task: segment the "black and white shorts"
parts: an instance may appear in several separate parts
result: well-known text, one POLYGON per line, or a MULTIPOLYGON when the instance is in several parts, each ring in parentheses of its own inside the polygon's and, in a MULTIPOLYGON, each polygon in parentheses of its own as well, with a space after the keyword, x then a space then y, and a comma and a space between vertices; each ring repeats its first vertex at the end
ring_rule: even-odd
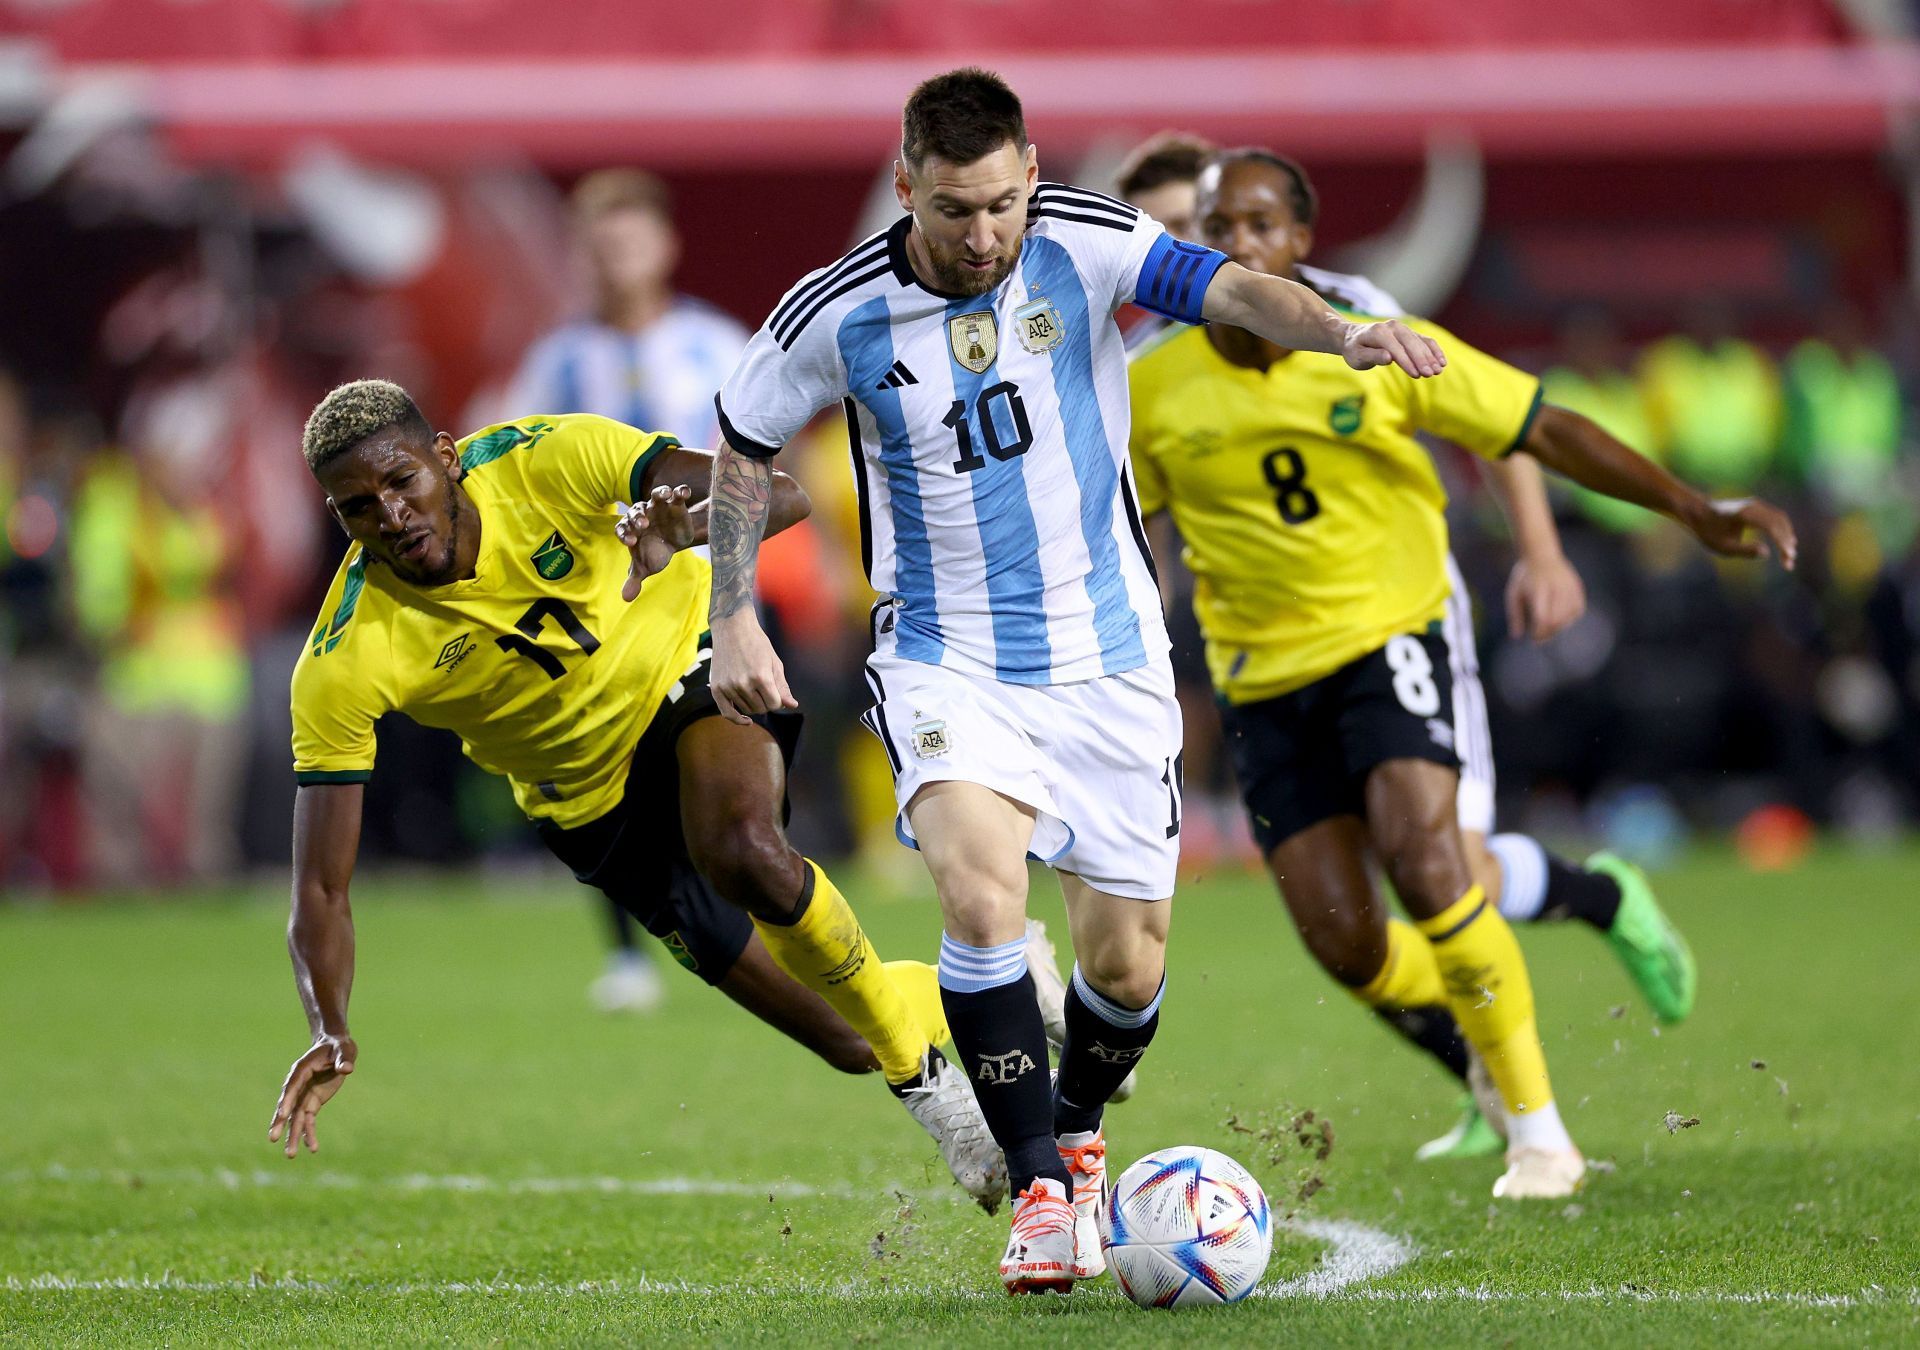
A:
POLYGON ((1478 664, 1471 597, 1455 560, 1449 552, 1446 565, 1451 589, 1442 622, 1452 686, 1456 751, 1460 765, 1460 780, 1456 803, 1458 823, 1462 831, 1490 835, 1495 821, 1495 771, 1486 699, 1478 664))

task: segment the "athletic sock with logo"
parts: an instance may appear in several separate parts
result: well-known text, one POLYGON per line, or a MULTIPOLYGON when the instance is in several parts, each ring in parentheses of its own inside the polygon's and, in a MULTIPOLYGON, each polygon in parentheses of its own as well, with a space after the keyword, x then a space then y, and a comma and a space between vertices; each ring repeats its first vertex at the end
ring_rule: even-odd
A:
POLYGON ((1025 937, 992 947, 972 947, 943 934, 938 964, 942 998, 958 1058, 967 1075, 990 1133, 1006 1155, 1011 1192, 1017 1196, 1039 1176, 1055 1179, 1071 1193, 1071 1180, 1055 1146, 1045 1027, 1027 965, 1025 937))
MULTIPOLYGON (((1416 924, 1431 943, 1451 1009, 1467 1039, 1481 1055, 1511 1117, 1534 1113, 1539 1128, 1521 1127, 1530 1139, 1564 1137, 1564 1129, 1553 1131, 1559 1113, 1544 1111, 1554 1099, 1535 1019, 1534 1000, 1526 964, 1510 928, 1476 883, 1441 913, 1416 924)), ((1543 1141, 1532 1146, 1556 1146, 1543 1141)))
POLYGON ((1090 986, 1076 961, 1065 999, 1066 1032, 1053 1099, 1054 1132, 1059 1135, 1093 1131, 1099 1127, 1104 1106, 1144 1053, 1157 1030, 1165 980, 1145 1007, 1132 1009, 1109 998, 1090 986))
POLYGON ((1380 969, 1368 983, 1351 991, 1393 1030, 1438 1061, 1449 1072, 1464 1083, 1468 1065, 1468 1047, 1447 1004, 1447 996, 1431 944, 1424 935, 1404 920, 1393 918, 1388 921, 1387 953, 1380 969))
POLYGON ((1537 841, 1527 836, 1509 833, 1490 836, 1486 846, 1501 867, 1502 882, 1499 908, 1503 916, 1512 921, 1560 921, 1574 917, 1604 932, 1611 929, 1622 898, 1618 882, 1603 872, 1589 871, 1547 852, 1537 841))
POLYGON ((868 1042, 889 1084, 907 1083, 921 1073, 922 1059, 930 1041, 916 1014, 881 961, 841 892, 817 865, 808 859, 802 891, 792 915, 782 924, 754 918, 754 926, 776 963, 796 980, 818 994, 868 1042))

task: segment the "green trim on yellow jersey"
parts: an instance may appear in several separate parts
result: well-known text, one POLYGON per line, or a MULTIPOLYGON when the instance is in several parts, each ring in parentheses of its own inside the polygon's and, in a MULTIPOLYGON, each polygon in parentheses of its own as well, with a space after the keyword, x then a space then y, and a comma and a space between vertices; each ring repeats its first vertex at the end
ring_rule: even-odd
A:
POLYGON ((656 457, 664 450, 681 447, 681 441, 670 435, 660 433, 635 461, 629 474, 628 493, 629 503, 641 500, 646 472, 656 457))
POLYGON ((1544 396, 1544 386, 1536 386, 1533 397, 1519 430, 1512 440, 1500 454, 1500 458, 1505 458, 1520 450, 1528 438, 1542 408, 1544 396))
POLYGON ((462 452, 459 460, 463 473, 471 472, 496 460, 522 445, 533 446, 553 430, 552 423, 536 419, 527 419, 522 423, 509 423, 470 440, 462 452))
POLYGON ((360 770, 320 771, 295 772, 295 781, 298 786, 362 784, 370 780, 372 769, 360 770))
POLYGON ((367 561, 364 548, 348 563, 343 593, 331 620, 315 630, 312 647, 313 655, 318 656, 336 649, 347 625, 353 617, 365 584, 367 561))

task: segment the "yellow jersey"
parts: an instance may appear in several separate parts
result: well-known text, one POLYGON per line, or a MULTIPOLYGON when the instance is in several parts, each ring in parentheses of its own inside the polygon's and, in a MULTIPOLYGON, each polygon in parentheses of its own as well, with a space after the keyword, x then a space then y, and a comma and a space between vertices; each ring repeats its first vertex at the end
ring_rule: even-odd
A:
POLYGON ((635 499, 652 458, 679 442, 594 415, 532 417, 484 429, 460 442, 463 483, 482 524, 475 576, 435 588, 407 584, 354 546, 343 560, 291 682, 295 777, 301 785, 365 782, 375 762, 375 719, 390 711, 460 734, 465 752, 480 768, 508 777, 523 812, 570 828, 598 817, 619 804, 634 746, 670 687, 692 665, 707 621, 711 566, 691 550, 681 552, 628 604, 620 598, 630 554, 614 533, 616 503, 635 499))
POLYGON ((1540 402, 1539 380, 1471 347, 1429 321, 1406 319, 1410 327, 1441 342, 1449 363, 1441 375, 1416 381, 1394 366, 1356 372, 1340 356, 1294 351, 1263 371, 1232 365, 1215 350, 1202 327, 1175 329, 1137 355, 1130 369, 1132 460, 1143 511, 1169 510, 1185 542, 1183 557, 1196 577, 1194 604, 1215 689, 1235 705, 1274 697, 1313 683, 1402 634, 1439 619, 1447 596, 1445 494, 1417 432, 1431 431, 1485 458, 1499 458, 1524 440, 1540 402))

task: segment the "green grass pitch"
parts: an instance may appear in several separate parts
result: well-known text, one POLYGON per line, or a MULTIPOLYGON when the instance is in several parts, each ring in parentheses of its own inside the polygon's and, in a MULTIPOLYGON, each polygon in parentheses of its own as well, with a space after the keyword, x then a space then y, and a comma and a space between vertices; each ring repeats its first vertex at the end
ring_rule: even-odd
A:
MULTIPOLYGON (((1916 853, 1820 854, 1792 874, 1752 875, 1723 855, 1703 855, 1655 879, 1702 957, 1701 1007, 1689 1024, 1658 1034, 1596 936, 1571 926, 1525 931, 1556 1088, 1577 1139, 1606 1166, 1574 1204, 1493 1206, 1495 1163, 1416 1165, 1412 1149, 1451 1122, 1453 1090, 1306 963, 1262 880, 1227 875, 1187 886, 1177 902, 1165 1019, 1136 1100, 1107 1117, 1115 1167, 1167 1143, 1207 1143, 1253 1165, 1288 1220, 1268 1275, 1278 1295, 1223 1309, 1142 1313, 1105 1280, 1062 1300, 1008 1300, 994 1278, 1005 1225, 969 1208, 879 1080, 838 1077, 677 971, 667 1008, 645 1020, 595 1016, 583 993, 600 960, 598 916, 571 882, 370 878, 357 893, 359 1072, 320 1117, 321 1154, 288 1164, 264 1137, 281 1074, 306 1042, 282 946, 283 904, 264 893, 0 910, 0 1340, 25 1344, 375 1342, 1146 1344, 1608 1345, 1912 1343, 1920 1334, 1920 1000, 1913 997, 1916 853), (1329 1122, 1334 1146, 1322 1161, 1285 1127, 1306 1110, 1329 1122)), ((936 911, 848 876, 846 885, 885 955, 931 957, 936 911)), ((1057 891, 1038 877, 1035 912, 1058 920, 1057 891)))

